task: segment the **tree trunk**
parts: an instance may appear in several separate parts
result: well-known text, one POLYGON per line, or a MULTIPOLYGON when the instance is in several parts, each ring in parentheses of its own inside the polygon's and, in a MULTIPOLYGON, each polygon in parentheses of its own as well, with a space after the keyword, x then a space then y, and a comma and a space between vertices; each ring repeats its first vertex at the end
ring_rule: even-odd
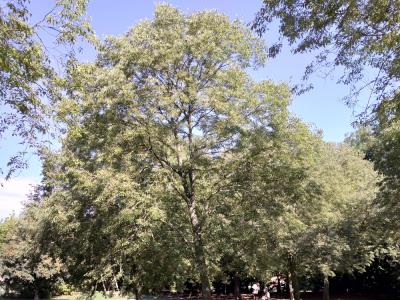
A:
POLYGON ((323 296, 323 300, 328 300, 330 299, 329 292, 329 276, 324 274, 324 281, 323 296))
POLYGON ((288 262, 288 270, 289 268, 288 277, 288 283, 290 300, 300 300, 300 294, 298 280, 296 270, 295 262, 293 257, 289 255, 288 262))
POLYGON ((142 298, 142 293, 141 293, 142 291, 141 286, 137 285, 134 290, 135 294, 135 299, 137 300, 141 300, 142 298))
POLYGON ((286 276, 287 280, 286 281, 286 294, 288 294, 290 300, 293 300, 294 299, 294 295, 295 294, 291 293, 292 289, 292 284, 290 280, 289 271, 286 276))
POLYGON ((277 277, 277 294, 280 295, 281 295, 281 279, 279 274, 277 277))
POLYGON ((197 211, 196 204, 195 184, 193 163, 195 154, 193 139, 193 129, 192 118, 193 108, 191 104, 189 104, 187 114, 188 138, 189 166, 187 176, 182 176, 182 181, 186 197, 186 201, 189 209, 193 235, 194 249, 195 262, 199 271, 202 288, 202 296, 204 300, 211 300, 211 292, 209 279, 202 236, 202 230, 197 211))
POLYGON ((37 286, 35 286, 34 291, 34 300, 39 300, 39 290, 37 286))
POLYGON ((104 295, 107 295, 107 289, 104 281, 102 281, 102 283, 104 295))
POLYGON ((113 279, 115 284, 115 288, 118 295, 120 294, 120 289, 118 283, 118 281, 114 275, 113 274, 113 279))
POLYGON ((236 275, 235 273, 234 278, 234 296, 236 300, 237 300, 241 299, 240 286, 240 279, 237 273, 236 275))
POLYGON ((294 292, 293 288, 292 279, 289 271, 288 275, 287 290, 288 288, 289 298, 290 300, 294 300, 294 292))
POLYGON ((189 208, 193 235, 194 247, 194 252, 195 260, 198 270, 200 274, 200 278, 202 287, 202 296, 204 300, 211 300, 211 292, 209 279, 205 256, 204 251, 204 247, 202 237, 202 233, 201 226, 199 222, 197 213, 196 208, 196 203, 193 195, 191 199, 189 208))

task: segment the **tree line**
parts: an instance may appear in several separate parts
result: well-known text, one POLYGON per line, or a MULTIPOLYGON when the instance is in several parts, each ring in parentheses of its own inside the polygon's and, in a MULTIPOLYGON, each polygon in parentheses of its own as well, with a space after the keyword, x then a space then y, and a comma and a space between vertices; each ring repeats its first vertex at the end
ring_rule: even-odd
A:
MULTIPOLYGON (((386 92, 352 136, 338 144, 324 142, 320 133, 312 129, 288 110, 294 91, 286 84, 253 80, 247 73, 248 67, 263 67, 266 57, 279 53, 280 46, 275 46, 266 51, 262 38, 245 25, 217 12, 198 12, 187 15, 168 5, 157 5, 153 21, 141 21, 122 36, 99 41, 91 35, 90 28, 78 31, 86 3, 82 3, 78 12, 64 15, 68 23, 50 18, 46 20, 67 29, 72 44, 79 35, 94 41, 98 54, 95 62, 81 63, 70 54, 62 74, 56 74, 42 51, 38 64, 34 66, 22 56, 42 47, 33 37, 35 28, 27 25, 25 2, 11 2, 1 12, 1 22, 11 26, 1 34, 2 62, 2 105, 10 105, 15 117, 7 117, 3 131, 15 125, 15 133, 30 145, 36 146, 36 111, 57 122, 62 147, 55 151, 40 144, 39 151, 43 164, 43 178, 20 217, 6 219, 0 226, 0 273, 7 289, 34 292, 36 299, 43 290, 51 290, 65 282, 83 291, 110 290, 120 293, 134 292, 138 300, 143 293, 157 293, 164 289, 181 292, 188 281, 199 283, 203 299, 211 299, 212 281, 229 277, 238 285, 240 280, 248 276, 265 279, 280 272, 288 276, 290 299, 300 299, 300 291, 306 278, 323 278, 324 299, 329 299, 329 281, 337 274, 361 272, 383 257, 395 263, 398 256, 397 147, 396 89, 381 84, 391 74, 394 79, 398 62, 391 50, 381 58, 382 49, 361 37, 362 26, 382 31, 382 40, 376 39, 376 45, 387 42, 387 15, 394 10, 392 1, 372 20, 364 24, 360 15, 381 4, 366 2, 364 6, 341 5, 323 1, 295 5, 305 10, 293 10, 293 1, 266 1, 252 26, 260 35, 273 18, 280 18, 282 37, 298 43, 295 53, 335 45, 341 50, 333 65, 345 65, 351 77, 363 72, 358 67, 361 58, 376 68, 378 59, 382 59, 382 77, 378 74, 375 87, 386 92), (42 100, 40 91, 31 89, 41 83, 51 102, 51 110, 42 100), (38 66, 44 72, 35 77, 24 76, 18 69, 31 73, 38 66), (26 84, 20 87, 13 74, 24 77, 26 84), (14 119, 32 130, 25 133, 14 119), (14 47, 15 58, 9 61, 10 47, 14 47), (25 26, 13 27, 16 20, 25 26), (355 40, 362 45, 354 48, 355 40), (321 22, 326 15, 329 21, 321 22)), ((60 1, 62 10, 73 2, 60 1)), ((241 292, 235 287, 236 298, 241 292)), ((394 29, 390 37, 399 33, 394 29)), ((320 63, 332 56, 324 56, 320 63)))

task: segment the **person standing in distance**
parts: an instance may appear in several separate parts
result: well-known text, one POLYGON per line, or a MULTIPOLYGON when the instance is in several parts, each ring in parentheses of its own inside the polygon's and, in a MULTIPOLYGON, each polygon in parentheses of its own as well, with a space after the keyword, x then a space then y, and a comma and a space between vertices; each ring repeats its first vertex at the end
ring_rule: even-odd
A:
POLYGON ((254 283, 252 287, 253 300, 258 300, 258 296, 260 289, 260 285, 257 281, 257 283, 254 283))

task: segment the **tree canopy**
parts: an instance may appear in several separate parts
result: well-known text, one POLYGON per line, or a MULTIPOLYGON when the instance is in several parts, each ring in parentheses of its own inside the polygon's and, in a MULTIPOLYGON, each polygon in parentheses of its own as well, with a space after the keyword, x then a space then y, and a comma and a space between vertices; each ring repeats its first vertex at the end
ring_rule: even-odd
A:
MULTIPOLYGON (((306 68, 304 78, 308 79, 309 75, 319 69, 343 71, 343 76, 339 77, 339 82, 351 87, 350 95, 345 100, 351 106, 359 101, 364 107, 355 123, 357 124, 356 132, 350 139, 364 154, 366 159, 372 160, 377 171, 382 174, 377 201, 381 207, 380 217, 382 230, 386 231, 386 241, 398 240, 397 216, 399 212, 398 194, 399 190, 398 178, 399 170, 398 152, 399 146, 399 117, 400 39, 400 1, 301 1, 269 0, 263 2, 263 6, 257 15, 251 27, 261 35, 276 21, 279 25, 279 42, 270 48, 270 55, 273 56, 279 53, 284 39, 290 44, 293 53, 317 52, 315 61, 306 68), (370 91, 366 96, 364 90, 370 91)), ((393 247, 398 249, 398 243, 394 242, 393 247)))
MULTIPOLYGON (((241 22, 214 11, 197 12, 186 14, 167 4, 157 4, 154 19, 139 22, 122 36, 111 36, 96 44, 97 56, 93 62, 81 63, 72 56, 67 59, 65 72, 53 79, 55 72, 37 34, 37 25, 29 25, 25 1, 8 3, 1 13, 5 38, 1 50, 12 52, 14 56, 3 56, 4 103, 10 106, 10 114, 4 116, 4 130, 16 126, 15 133, 32 146, 38 141, 35 132, 45 132, 46 128, 35 127, 46 113, 46 96, 51 101, 54 119, 61 128, 60 149, 52 150, 42 147, 43 179, 26 204, 23 215, 0 222, 0 274, 7 288, 22 291, 26 287, 37 296, 40 292, 53 290, 57 282, 64 281, 91 295, 97 291, 135 294, 137 300, 145 293, 159 293, 163 290, 182 291, 190 284, 200 285, 202 298, 210 300, 216 281, 234 281, 236 299, 240 298, 240 280, 246 277, 267 281, 273 274, 285 275, 291 300, 299 300, 301 291, 310 277, 324 283, 324 300, 329 299, 329 282, 338 274, 363 272, 375 264, 384 252, 391 264, 396 250, 395 226, 385 229, 391 234, 383 235, 383 225, 394 219, 398 210, 397 201, 397 160, 397 107, 389 100, 382 100, 375 108, 376 122, 357 132, 344 143, 326 143, 320 134, 289 111, 292 95, 289 85, 266 80, 256 81, 248 74, 248 69, 262 67, 267 55, 263 41, 241 22), (371 159, 382 174, 375 172, 371 159), (369 139, 369 129, 377 133, 369 139)), ((295 52, 335 45, 340 52, 333 62, 350 70, 349 76, 341 80, 349 83, 362 73, 362 69, 351 69, 362 62, 372 65, 389 53, 384 49, 375 56, 359 45, 367 41, 360 38, 347 45, 343 34, 335 35, 333 29, 343 30, 350 36, 358 31, 356 24, 366 21, 359 15, 371 9, 367 4, 307 2, 297 8, 292 2, 266 1, 254 25, 262 34, 265 23, 275 17, 282 18, 282 33, 293 44, 301 40, 295 52), (322 22, 324 12, 333 17, 322 22), (350 47, 356 56, 349 55, 350 47)), ((78 29, 86 2, 59 1, 59 20, 51 12, 44 20, 59 28, 59 41, 74 42, 76 35, 85 35, 88 29, 78 29)), ((376 88, 386 92, 390 87, 377 80, 376 88)), ((324 52, 316 59, 321 62, 332 57, 324 52)), ((384 12, 376 12, 378 20, 384 18, 384 12)), ((388 77, 391 70, 381 73, 388 77)))
POLYGON ((201 12, 187 16, 167 5, 159 5, 154 20, 141 22, 120 38, 109 38, 101 49, 97 63, 73 67, 70 71, 70 96, 60 104, 61 114, 69 125, 70 138, 80 143, 84 142, 87 147, 78 144, 75 153, 82 157, 96 162, 92 167, 102 166, 105 152, 113 161, 113 167, 127 169, 133 162, 140 169, 153 175, 157 180, 144 182, 155 199, 169 199, 166 209, 168 217, 186 222, 185 233, 192 248, 194 265, 202 284, 203 296, 208 298, 210 294, 209 275, 212 259, 213 246, 210 242, 213 224, 212 217, 224 207, 222 192, 230 188, 229 181, 235 171, 229 167, 235 162, 241 139, 256 128, 274 132, 285 119, 288 94, 286 86, 277 86, 269 82, 254 83, 245 72, 245 68, 262 64, 264 57, 262 42, 253 36, 249 30, 237 21, 231 23, 226 16, 213 12, 201 12), (128 157, 126 164, 121 164, 120 155, 128 157), (99 127, 100 121, 104 123, 104 130, 99 127), (88 138, 94 144, 87 144, 88 138))
POLYGON ((280 52, 282 45, 282 38, 286 39, 292 47, 293 53, 300 53, 312 51, 319 51, 314 62, 308 66, 305 72, 305 78, 322 66, 327 71, 339 67, 345 68, 343 74, 338 81, 351 86, 352 92, 347 101, 352 104, 360 99, 358 97, 363 89, 368 88, 372 94, 367 104, 370 108, 375 109, 378 104, 387 97, 397 93, 400 75, 400 42, 400 2, 387 0, 383 1, 370 0, 356 1, 306 1, 266 0, 257 14, 252 26, 259 34, 263 34, 271 26, 271 22, 278 21, 280 37, 278 42, 270 47, 269 54, 273 56, 280 52))
POLYGON ((60 45, 72 45, 78 36, 85 36, 90 32, 90 28, 83 15, 87 4, 86 0, 75 1, 63 0, 57 1, 52 9, 45 15, 44 19, 32 25, 31 14, 28 9, 29 2, 25 0, 12 0, 2 2, 0 6, 0 107, 1 111, 0 124, 0 141, 6 136, 15 136, 24 147, 10 157, 6 168, 0 170, 8 179, 15 170, 27 166, 24 156, 29 149, 37 149, 44 134, 49 131, 49 123, 50 111, 46 108, 46 104, 53 100, 54 96, 57 73, 52 64, 52 54, 48 50, 49 45, 44 44, 42 38, 42 30, 46 29, 56 33, 56 43, 60 45))

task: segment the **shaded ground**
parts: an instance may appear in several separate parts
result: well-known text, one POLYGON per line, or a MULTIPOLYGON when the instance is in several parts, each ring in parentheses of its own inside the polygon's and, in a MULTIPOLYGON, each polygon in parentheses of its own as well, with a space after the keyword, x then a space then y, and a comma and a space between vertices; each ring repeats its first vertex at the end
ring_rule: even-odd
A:
MULTIPOLYGON (((381 296, 373 295, 369 296, 357 295, 332 295, 329 300, 390 300, 399 300, 399 299, 386 296, 381 296)), ((151 297, 144 297, 144 300, 158 299, 159 300, 200 300, 201 298, 194 296, 190 297, 187 295, 172 295, 170 296, 161 296, 153 298, 151 297)), ((322 293, 306 293, 301 295, 301 299, 310 300, 322 300, 322 293)), ((235 300, 234 296, 220 295, 213 295, 213 300, 235 300)), ((242 300, 253 300, 253 296, 250 294, 242 294, 242 300)), ((289 300, 288 298, 282 297, 274 297, 272 294, 271 300, 289 300)), ((257 299, 261 300, 261 298, 257 299)))
MULTIPOLYGON (((377 296, 345 295, 332 295, 330 299, 333 300, 394 300, 398 300, 398 299, 385 296, 377 296)), ((145 295, 142 300, 199 300, 202 298, 195 296, 183 295, 153 296, 145 295)), ((71 295, 57 296, 52 298, 52 300, 82 300, 86 298, 80 294, 78 295, 71 295)), ((135 300, 132 298, 115 296, 113 297, 100 297, 95 297, 93 300, 135 300)), ((301 299, 310 300, 322 300, 322 294, 310 294, 303 294, 301 299)), ((235 300, 234 296, 222 295, 213 295, 213 300, 235 300)), ((242 294, 242 300, 253 300, 253 296, 250 294, 242 294)), ((280 297, 278 298, 272 297, 271 300, 289 300, 288 298, 280 297)), ((16 300, 15 298, 1 298, 0 296, 0 300, 16 300)), ((18 298, 17 300, 31 300, 33 299, 26 299, 18 298)), ((43 300, 49 300, 47 299, 40 299, 43 300)), ((261 298, 257 299, 261 300, 261 298)))
MULTIPOLYGON (((332 295, 329 300, 390 300, 398 300, 398 299, 387 297, 389 296, 375 296, 377 295, 372 296, 352 295, 332 295)), ((157 296, 159 297, 151 296, 143 296, 144 300, 201 300, 201 298, 196 296, 180 295, 181 296, 176 295, 176 296, 170 295, 172 296, 157 296)), ((322 300, 322 294, 314 294, 308 293, 310 294, 303 294, 300 299, 311 300, 322 300)), ((213 295, 213 300, 235 300, 234 296, 220 295, 213 295)), ((250 294, 242 294, 242 300, 253 300, 253 296, 250 294)), ((272 296, 270 300, 289 300, 288 298, 282 297, 276 297, 272 296)), ((261 298, 257 299, 261 300, 261 298)))

